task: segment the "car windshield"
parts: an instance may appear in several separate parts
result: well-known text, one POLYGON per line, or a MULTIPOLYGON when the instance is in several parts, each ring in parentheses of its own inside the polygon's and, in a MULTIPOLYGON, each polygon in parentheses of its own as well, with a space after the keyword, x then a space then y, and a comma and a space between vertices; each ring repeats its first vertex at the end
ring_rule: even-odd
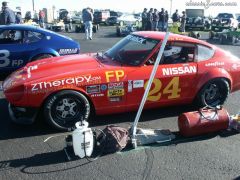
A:
POLYGON ((219 15, 218 13, 218 18, 233 18, 233 15, 228 13, 220 13, 219 15))
POLYGON ((159 42, 158 40, 151 39, 140 36, 132 35, 128 35, 128 36, 124 38, 116 44, 104 54, 109 57, 114 61, 116 61, 122 64, 131 65, 136 66, 141 64, 151 52, 154 48, 159 42))

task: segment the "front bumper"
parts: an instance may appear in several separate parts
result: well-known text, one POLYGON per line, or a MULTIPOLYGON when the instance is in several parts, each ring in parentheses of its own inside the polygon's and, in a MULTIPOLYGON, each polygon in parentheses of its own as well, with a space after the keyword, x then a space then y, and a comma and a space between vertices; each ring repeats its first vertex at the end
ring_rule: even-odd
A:
POLYGON ((14 106, 9 103, 8 108, 9 114, 12 121, 19 124, 32 124, 35 120, 38 113, 38 109, 36 108, 32 108, 18 107, 14 106))

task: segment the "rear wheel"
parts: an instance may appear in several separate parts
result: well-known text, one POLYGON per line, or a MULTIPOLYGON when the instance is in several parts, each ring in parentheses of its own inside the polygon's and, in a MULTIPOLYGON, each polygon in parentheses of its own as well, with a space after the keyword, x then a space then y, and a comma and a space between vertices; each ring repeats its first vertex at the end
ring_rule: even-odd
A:
POLYGON ((70 128, 74 127, 76 122, 88 119, 90 114, 90 103, 86 97, 83 94, 76 91, 69 90, 65 90, 57 93, 53 95, 48 98, 44 105, 44 115, 48 123, 55 128, 59 129, 60 130, 67 130, 70 128))
POLYGON ((226 79, 220 78, 219 79, 215 79, 210 81, 204 85, 200 91, 197 96, 197 104, 202 107, 207 105, 212 106, 222 105, 226 100, 229 94, 230 90, 229 84, 226 79))
POLYGON ((98 32, 97 31, 97 27, 94 25, 92 30, 93 30, 94 33, 98 32))

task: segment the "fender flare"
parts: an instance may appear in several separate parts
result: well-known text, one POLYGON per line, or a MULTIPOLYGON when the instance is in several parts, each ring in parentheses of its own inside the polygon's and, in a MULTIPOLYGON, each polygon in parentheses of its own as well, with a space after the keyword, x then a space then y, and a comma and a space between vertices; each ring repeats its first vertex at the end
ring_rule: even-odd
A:
POLYGON ((219 78, 223 78, 227 80, 229 84, 230 90, 231 92, 232 88, 232 78, 228 72, 224 69, 220 68, 216 68, 212 70, 208 72, 207 72, 203 75, 199 81, 198 86, 197 84, 196 92, 197 90, 196 95, 197 93, 198 92, 199 92, 204 85, 205 84, 210 80, 213 79, 219 78))
POLYGON ((30 61, 36 56, 37 56, 41 54, 50 54, 56 56, 60 56, 58 52, 56 50, 49 48, 39 48, 37 49, 33 52, 32 52, 28 61, 30 61))

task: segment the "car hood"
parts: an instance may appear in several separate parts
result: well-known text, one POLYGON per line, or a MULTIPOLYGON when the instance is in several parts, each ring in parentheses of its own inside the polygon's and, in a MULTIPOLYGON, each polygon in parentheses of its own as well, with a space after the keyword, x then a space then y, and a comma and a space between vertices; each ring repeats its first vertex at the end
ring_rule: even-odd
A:
POLYGON ((99 63, 96 59, 93 54, 80 54, 82 55, 78 55, 64 56, 51 58, 35 61, 30 63, 26 65, 24 69, 25 69, 27 75, 27 79, 31 81, 37 79, 45 78, 50 77, 62 76, 63 75, 84 73, 90 71, 96 70, 102 67, 101 63, 99 63))

